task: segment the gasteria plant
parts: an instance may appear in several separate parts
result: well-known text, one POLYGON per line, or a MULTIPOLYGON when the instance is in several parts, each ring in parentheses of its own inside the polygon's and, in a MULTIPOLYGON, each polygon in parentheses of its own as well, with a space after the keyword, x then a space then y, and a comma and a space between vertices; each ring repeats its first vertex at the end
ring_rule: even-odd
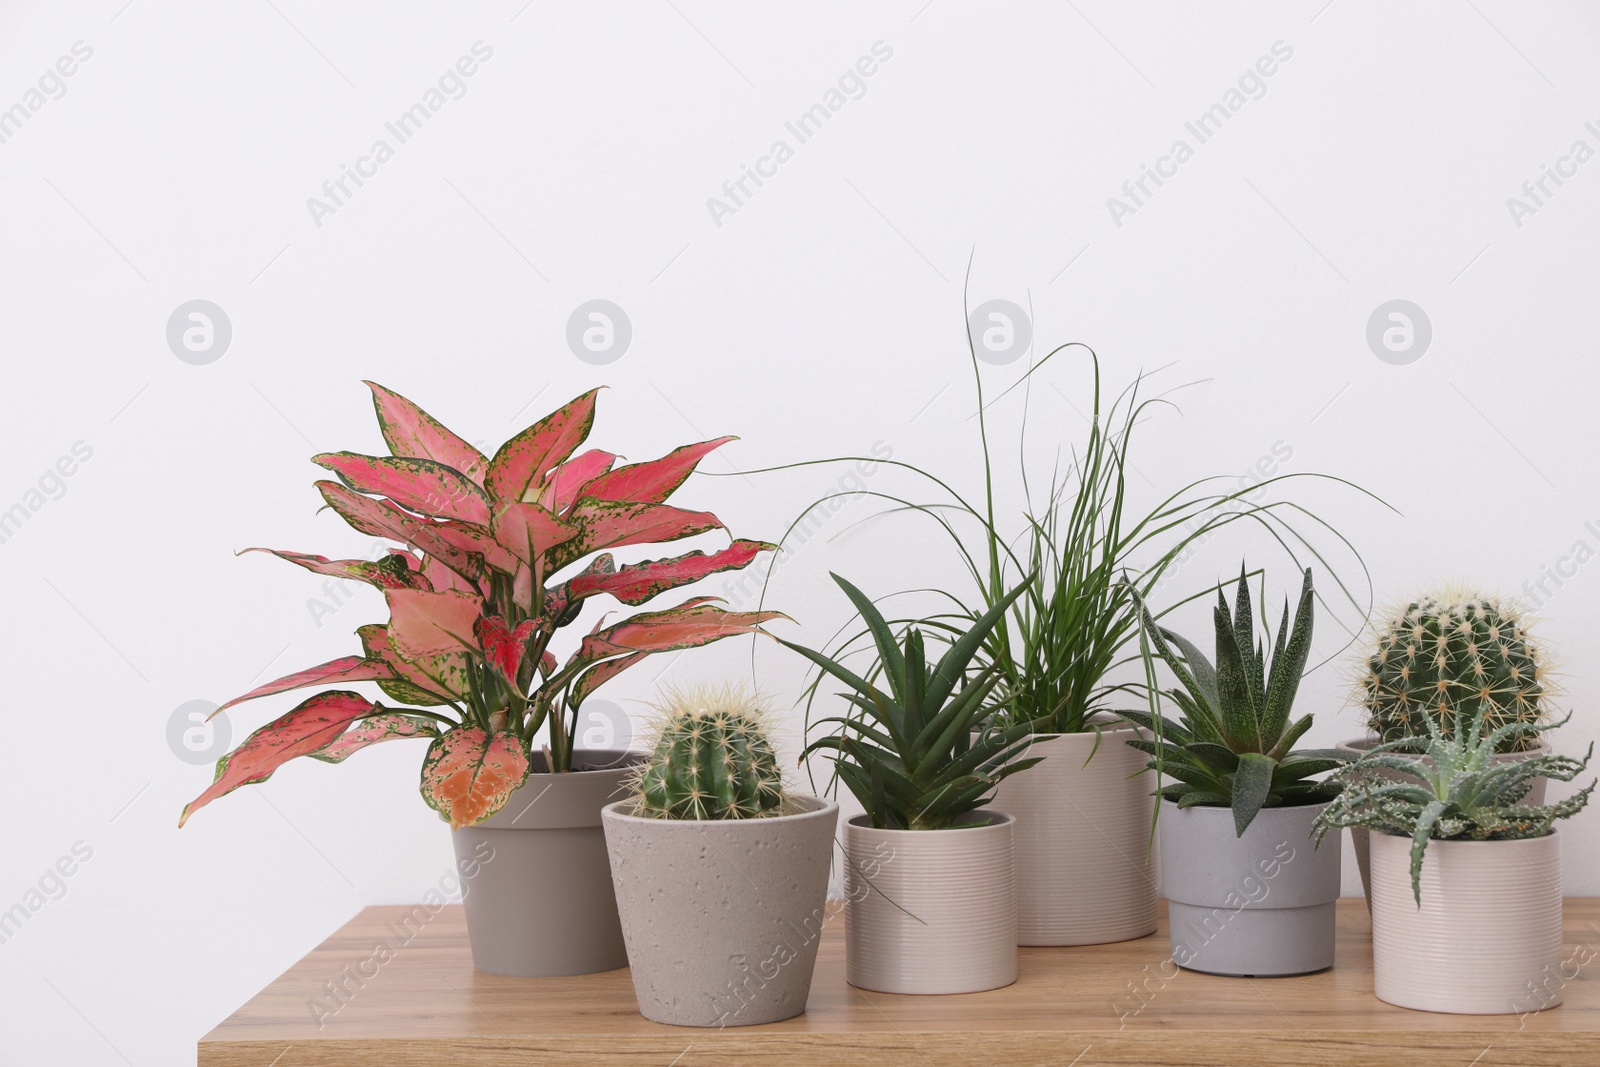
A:
POLYGON ((1241 569, 1234 611, 1230 612, 1221 584, 1214 614, 1217 665, 1213 666, 1198 648, 1174 632, 1158 627, 1136 593, 1132 594, 1141 612, 1151 712, 1122 711, 1122 715, 1152 734, 1126 743, 1153 756, 1149 768, 1178 780, 1161 788, 1159 795, 1183 808, 1197 805, 1230 807, 1240 838, 1262 808, 1320 803, 1338 794, 1337 782, 1307 780, 1313 775, 1336 769, 1344 760, 1333 750, 1293 750, 1292 746, 1313 723, 1310 714, 1290 722, 1290 713, 1309 653, 1313 624, 1313 573, 1307 567, 1292 630, 1287 599, 1276 639, 1265 650, 1254 630, 1254 615, 1246 572, 1241 569), (1182 687, 1165 691, 1182 713, 1177 723, 1161 714, 1150 649, 1168 666, 1182 687))
MULTIPOLYGON (((1544 701, 1551 695, 1546 659, 1514 604, 1481 595, 1419 596, 1376 628, 1376 639, 1360 681, 1361 696, 1372 729, 1384 743, 1408 736, 1426 736, 1425 724, 1432 721, 1447 738, 1454 732, 1456 723, 1480 713, 1490 732, 1513 722, 1536 724, 1545 719, 1544 701)), ((1502 737, 1507 751, 1521 751, 1536 742, 1538 731, 1515 731, 1502 737)))
POLYGON ((879 660, 865 679, 822 653, 778 639, 851 689, 843 695, 855 712, 822 719, 816 725, 835 724, 839 731, 810 743, 802 755, 831 750, 837 774, 865 808, 875 829, 934 830, 948 828, 970 812, 987 804, 995 786, 1005 777, 1038 763, 1038 759, 1013 759, 1025 745, 1034 724, 1023 723, 996 730, 992 724, 1000 706, 988 700, 999 678, 993 665, 968 675, 968 668, 996 621, 1025 588, 1020 585, 962 634, 953 638, 935 665, 928 664, 923 632, 915 625, 907 626, 901 643, 871 599, 836 573, 832 578, 849 597, 872 634, 879 660), (889 682, 887 693, 867 679, 881 674, 889 682))
POLYGON ((1521 736, 1535 736, 1567 721, 1540 723, 1516 721, 1489 730, 1486 709, 1479 704, 1448 734, 1430 717, 1423 719, 1427 737, 1411 736, 1379 744, 1344 769, 1339 775, 1347 784, 1340 796, 1319 816, 1316 825, 1318 840, 1330 829, 1350 826, 1412 839, 1410 873, 1419 909, 1422 862, 1429 840, 1525 840, 1550 834, 1554 822, 1582 811, 1595 787, 1594 782, 1555 805, 1531 806, 1522 804, 1535 777, 1569 782, 1585 770, 1594 751, 1592 742, 1582 761, 1555 754, 1537 755, 1524 760, 1495 762, 1494 754, 1506 741, 1521 736), (1400 772, 1417 780, 1395 781, 1384 773, 1400 772))
POLYGON ((661 707, 662 721, 649 760, 640 766, 632 784, 637 798, 632 814, 663 819, 706 820, 751 818, 781 812, 785 799, 782 776, 765 726, 763 709, 750 693, 731 687, 672 692, 661 707))
POLYGON ((339 478, 315 483, 326 504, 361 533, 399 543, 379 560, 334 560, 306 553, 261 549, 319 574, 362 581, 383 590, 390 621, 358 628, 363 651, 268 682, 218 708, 314 685, 370 681, 405 708, 390 708, 346 689, 319 693, 257 731, 218 762, 214 783, 184 809, 179 826, 205 804, 243 785, 263 781, 288 759, 304 755, 334 763, 371 744, 410 736, 431 740, 422 768, 421 795, 453 827, 471 826, 495 814, 531 772, 531 743, 547 726, 547 770, 570 771, 579 709, 594 690, 649 654, 703 645, 724 637, 756 632, 779 612, 728 612, 704 596, 593 628, 563 664, 550 648, 558 631, 576 621, 587 599, 603 593, 630 607, 711 574, 743 567, 774 545, 741 539, 710 555, 702 551, 619 566, 608 549, 673 541, 724 527, 715 516, 665 504, 706 454, 733 438, 725 437, 680 447, 658 460, 615 466, 618 456, 596 448, 574 455, 590 433, 598 390, 590 390, 511 438, 490 459, 403 396, 369 382, 389 457, 340 452, 313 457, 339 478))

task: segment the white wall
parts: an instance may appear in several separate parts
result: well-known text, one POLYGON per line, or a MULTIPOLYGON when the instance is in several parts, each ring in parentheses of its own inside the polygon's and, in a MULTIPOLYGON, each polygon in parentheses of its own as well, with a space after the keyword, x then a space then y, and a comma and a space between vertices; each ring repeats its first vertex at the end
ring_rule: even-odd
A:
MULTIPOLYGON (((249 544, 359 554, 366 541, 315 508, 313 451, 380 448, 361 378, 380 379, 489 445, 592 384, 607 383, 595 440, 639 459, 714 433, 743 437, 706 465, 713 473, 882 447, 975 489, 978 466, 961 302, 969 252, 971 299, 1031 304, 1040 345, 1082 339, 1102 352, 1110 385, 1176 360, 1157 382, 1204 381, 1142 430, 1135 457, 1145 495, 1209 473, 1238 476, 1278 450, 1284 472, 1325 471, 1359 481, 1405 515, 1319 488, 1304 495, 1356 540, 1381 594, 1453 577, 1516 593, 1554 566, 1541 632, 1560 652, 1576 716, 1557 746, 1577 754, 1595 735, 1600 522, 1593 463, 1592 269, 1600 163, 1589 162, 1519 218, 1506 202, 1581 143, 1600 149, 1597 14, 1580 4, 1305 2, 1285 4, 798 4, 756 16, 727 3, 394 5, 108 1, 7 6, 0 18, 0 106, 39 104, 0 147, 0 305, 6 342, 0 507, 40 505, 0 547, 7 674, 0 906, 43 904, 0 948, 0 1061, 19 1063, 185 1063, 199 1036, 364 904, 416 900, 449 868, 446 830, 415 796, 418 748, 396 743, 334 766, 292 766, 176 827, 177 812, 210 778, 168 748, 168 717, 187 700, 221 701, 265 677, 352 651, 351 629, 381 610, 370 591, 314 621, 320 581, 267 557, 231 555, 249 544), (617 363, 587 366, 564 341, 569 314, 596 297, 625 308, 634 340, 617 363), (209 366, 180 362, 164 337, 172 311, 193 298, 216 302, 232 322, 231 346, 209 366), (1409 366, 1380 362, 1364 336, 1373 309, 1399 298, 1426 309, 1432 345, 1409 366), (480 40, 493 53, 407 144, 384 130, 480 40), (892 54, 807 144, 785 130, 873 48, 892 54), (1185 129, 1275 49, 1289 56, 1206 144, 1185 129), (315 219, 306 202, 383 137, 395 153, 335 211, 315 219), (738 210, 715 219, 706 202, 783 138, 795 152, 738 210), (1195 151, 1160 188, 1115 220, 1107 200, 1184 138, 1195 151), (73 848, 92 853, 52 897, 28 895, 73 848), (93 452, 48 497, 27 495, 73 447, 93 452), (81 41, 93 53, 58 87, 43 74, 81 41)), ((853 529, 871 507, 855 503, 779 570, 771 595, 816 643, 845 617, 825 572, 839 568, 873 592, 961 580, 950 553, 923 527, 896 521, 853 529)), ((694 480, 684 494, 744 536, 776 537, 804 502, 835 489, 845 471, 694 480)), ((1038 461, 1081 438, 1082 360, 1041 374, 1030 435, 1038 461)), ((1302 691, 1320 744, 1359 732, 1337 661, 1302 691)), ((1594 815, 1571 825, 1568 891, 1600 893, 1594 815)), ((1234 569, 1245 543, 1218 538, 1173 584, 1189 592, 1234 569)), ((677 661, 673 679, 748 671, 748 646, 726 646, 677 661)), ((785 701, 798 690, 799 667, 764 646, 760 681, 785 701)), ((288 705, 282 701, 230 714, 235 739, 288 705)), ((614 685, 615 702, 648 696, 658 664, 614 685)), ((1017 363, 984 369, 991 388, 1017 380, 1017 363)), ((1015 431, 1017 407, 996 409, 999 436, 1015 431)))

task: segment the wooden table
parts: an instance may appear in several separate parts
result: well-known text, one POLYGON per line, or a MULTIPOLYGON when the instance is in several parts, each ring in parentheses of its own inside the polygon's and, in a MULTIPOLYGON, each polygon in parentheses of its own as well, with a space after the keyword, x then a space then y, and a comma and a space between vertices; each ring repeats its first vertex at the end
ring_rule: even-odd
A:
POLYGON ((822 942, 807 1013, 779 1024, 719 1030, 674 1028, 638 1016, 628 970, 561 979, 517 979, 477 973, 471 963, 462 908, 445 906, 403 944, 395 932, 409 907, 368 907, 204 1038, 199 1045, 200 1067, 406 1067, 410 1065, 630 1064, 653 1067, 782 1067, 817 1064, 1021 1067, 1025 1065, 1179 1067, 1589 1067, 1600 1063, 1600 898, 1568 899, 1565 912, 1566 956, 1578 973, 1566 986, 1564 1006, 1524 1016, 1450 1016, 1386 1006, 1373 996, 1369 919, 1360 898, 1340 901, 1336 967, 1316 975, 1275 979, 1235 979, 1174 971, 1164 928, 1148 939, 1088 948, 1022 948, 1019 981, 1007 989, 965 996, 915 997, 862 992, 845 984, 842 921, 831 921, 822 942), (340 996, 329 996, 329 983, 342 983, 340 996))

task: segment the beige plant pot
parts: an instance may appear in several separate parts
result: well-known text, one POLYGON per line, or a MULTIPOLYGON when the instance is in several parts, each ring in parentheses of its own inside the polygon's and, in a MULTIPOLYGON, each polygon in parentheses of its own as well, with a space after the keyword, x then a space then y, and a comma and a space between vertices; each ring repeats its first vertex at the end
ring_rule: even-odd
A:
POLYGON ((1154 776, 1144 768, 1148 757, 1124 743, 1136 733, 1130 724, 1112 723, 1095 732, 1035 736, 1021 758, 1043 757, 1042 763, 1002 780, 990 808, 1016 818, 1018 944, 1028 946, 1092 945, 1141 938, 1156 931, 1157 874, 1151 840, 1154 776))
POLYGON ((1386 1002, 1411 1009, 1460 1014, 1519 1014, 1555 1006, 1562 1001, 1562 888, 1559 833, 1522 841, 1430 841, 1421 870, 1421 908, 1416 903, 1410 877, 1410 838, 1374 833, 1371 839, 1371 897, 1375 994, 1386 1002))
MULTIPOLYGON (((1371 898, 1369 867, 1370 831, 1360 828, 1351 828, 1351 840, 1366 899, 1370 910, 1371 898)), ((1370 735, 1339 743, 1335 748, 1346 753, 1353 760, 1364 754, 1377 743, 1376 735, 1370 735)), ((1525 752, 1499 753, 1494 756, 1494 763, 1507 763, 1550 754, 1551 748, 1541 740, 1536 747, 1525 752)), ((1540 777, 1531 780, 1529 794, 1522 803, 1539 807, 1545 803, 1547 779, 1540 777)), ((1383 770, 1382 775, 1395 781, 1417 781, 1414 777, 1402 772, 1383 770)))
POLYGON ((979 811, 971 822, 948 830, 875 830, 864 815, 850 820, 845 826, 846 976, 850 984, 867 990, 903 994, 959 994, 994 989, 1012 984, 1017 978, 1017 942, 1013 816, 979 811))

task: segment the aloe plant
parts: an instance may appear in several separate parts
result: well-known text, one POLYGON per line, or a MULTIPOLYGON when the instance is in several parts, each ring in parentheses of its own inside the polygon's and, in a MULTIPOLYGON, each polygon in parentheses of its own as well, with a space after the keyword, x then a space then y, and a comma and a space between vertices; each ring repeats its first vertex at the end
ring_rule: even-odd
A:
POLYGON ((814 725, 837 725, 837 732, 811 742, 801 757, 825 750, 834 752, 835 772, 865 808, 875 828, 910 830, 943 830, 988 802, 995 786, 1004 778, 1040 762, 1038 758, 1014 759, 1025 747, 1034 724, 1025 722, 996 730, 993 723, 1002 706, 988 700, 1000 676, 992 664, 969 674, 970 664, 998 619, 1025 588, 1020 585, 964 633, 954 637, 936 663, 929 664, 922 629, 909 624, 899 639, 870 598, 836 573, 832 577, 852 602, 874 637, 878 660, 865 679, 823 653, 778 639, 850 689, 842 695, 853 708, 853 714, 823 718, 814 725), (881 675, 888 681, 888 693, 867 679, 881 675))
POLYGON ((576 452, 591 432, 598 390, 588 391, 514 436, 488 458, 405 397, 369 381, 389 457, 330 452, 313 458, 339 478, 315 483, 323 501, 355 530, 397 544, 379 560, 334 560, 306 553, 260 549, 318 574, 363 581, 383 591, 389 622, 359 627, 362 651, 268 682, 220 707, 315 685, 372 682, 400 708, 374 702, 349 689, 319 693, 257 731, 218 762, 214 782, 182 811, 180 827, 195 811, 240 786, 263 781, 287 760, 302 755, 337 763, 367 745, 402 738, 429 739, 422 769, 421 795, 453 827, 471 826, 493 815, 530 774, 533 739, 547 727, 547 770, 570 771, 579 709, 597 688, 651 654, 703 645, 728 636, 756 632, 780 613, 726 611, 705 596, 594 627, 563 663, 551 649, 557 632, 577 621, 587 599, 603 594, 632 607, 712 574, 744 567, 773 544, 740 539, 722 549, 618 566, 609 549, 669 542, 723 528, 716 516, 665 504, 704 456, 732 437, 685 445, 656 460, 616 466, 617 455, 598 449, 576 452))
POLYGON ((1124 711, 1119 714, 1150 732, 1150 738, 1129 739, 1128 744, 1153 756, 1148 767, 1178 781, 1161 787, 1158 795, 1184 808, 1199 805, 1231 808, 1237 835, 1241 837, 1262 808, 1320 803, 1338 795, 1338 782, 1311 780, 1311 776, 1339 768, 1345 760, 1335 751, 1292 749, 1313 722, 1309 714, 1291 722, 1290 713, 1309 655, 1314 617, 1313 573, 1307 567, 1292 629, 1287 598, 1276 639, 1265 649, 1255 633, 1254 614, 1246 572, 1241 569, 1235 606, 1231 613, 1221 584, 1214 614, 1217 664, 1213 665, 1196 646, 1172 631, 1158 627, 1135 592, 1141 616, 1151 712, 1124 711), (1165 663, 1182 686, 1164 692, 1182 712, 1178 722, 1161 714, 1151 651, 1165 663))
POLYGON ((1557 820, 1567 818, 1584 809, 1595 787, 1594 782, 1557 804, 1536 806, 1522 804, 1536 778, 1569 782, 1585 770, 1594 751, 1592 742, 1582 761, 1551 753, 1497 763, 1495 754, 1519 738, 1530 738, 1566 722, 1514 721, 1486 731, 1487 706, 1479 703, 1449 733, 1430 715, 1423 719, 1428 735, 1405 737, 1376 745, 1339 773, 1346 784, 1340 796, 1318 818, 1314 829, 1319 840, 1330 828, 1351 827, 1411 838, 1410 869, 1415 899, 1420 908, 1421 867, 1430 840, 1523 840, 1547 835, 1557 820), (1395 780, 1396 774, 1409 776, 1408 780, 1395 780))

